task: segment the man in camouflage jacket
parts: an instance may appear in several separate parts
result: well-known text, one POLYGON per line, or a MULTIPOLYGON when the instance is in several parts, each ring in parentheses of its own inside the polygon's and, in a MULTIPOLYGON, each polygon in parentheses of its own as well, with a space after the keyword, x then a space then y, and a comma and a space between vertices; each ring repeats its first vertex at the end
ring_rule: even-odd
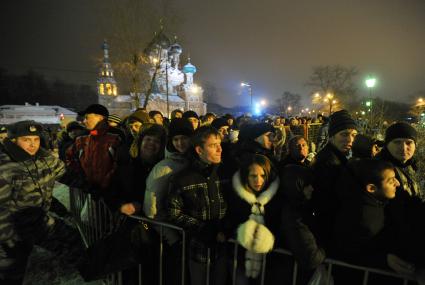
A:
POLYGON ((4 142, 4 148, 0 155, 0 284, 21 284, 23 280, 28 257, 34 244, 39 245, 52 251, 66 253, 70 259, 76 258, 80 253, 71 254, 68 249, 81 251, 81 240, 77 232, 64 224, 61 220, 54 218, 49 212, 51 204, 53 188, 56 180, 64 174, 64 163, 58 159, 46 150, 40 147, 40 138, 42 126, 33 121, 21 121, 8 127, 8 137, 4 142))

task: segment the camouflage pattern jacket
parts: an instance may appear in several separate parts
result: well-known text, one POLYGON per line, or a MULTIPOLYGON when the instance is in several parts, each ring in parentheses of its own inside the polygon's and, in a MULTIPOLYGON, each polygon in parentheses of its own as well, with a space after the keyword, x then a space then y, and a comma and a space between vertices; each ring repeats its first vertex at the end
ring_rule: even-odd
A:
POLYGON ((4 143, 4 147, 3 152, 0 152, 0 243, 17 241, 23 238, 16 232, 16 225, 14 217, 19 217, 19 222, 25 224, 25 220, 29 221, 35 217, 23 214, 29 212, 28 209, 35 209, 42 213, 43 220, 46 224, 51 220, 47 214, 50 208, 55 181, 63 175, 65 170, 64 163, 49 152, 41 148, 35 156, 31 156, 14 143, 6 139, 4 143))

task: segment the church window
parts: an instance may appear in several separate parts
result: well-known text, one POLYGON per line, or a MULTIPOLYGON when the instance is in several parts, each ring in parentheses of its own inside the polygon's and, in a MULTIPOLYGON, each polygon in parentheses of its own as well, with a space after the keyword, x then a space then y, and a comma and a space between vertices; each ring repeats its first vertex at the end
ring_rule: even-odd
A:
POLYGON ((107 83, 106 86, 106 92, 109 96, 110 94, 111 96, 112 92, 111 84, 107 83))
POLYGON ((116 96, 117 96, 117 86, 115 85, 113 85, 113 95, 116 96))
POLYGON ((102 96, 104 93, 104 85, 101 83, 99 86, 99 92, 102 96))

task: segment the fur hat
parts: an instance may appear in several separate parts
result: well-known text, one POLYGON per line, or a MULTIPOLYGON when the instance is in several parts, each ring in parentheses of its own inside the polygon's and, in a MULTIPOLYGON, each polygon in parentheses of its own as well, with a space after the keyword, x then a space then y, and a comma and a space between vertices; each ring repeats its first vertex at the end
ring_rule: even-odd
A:
POLYGON ((239 137, 239 141, 249 140, 253 140, 258 137, 268 132, 275 132, 275 130, 273 126, 269 124, 265 123, 257 123, 253 124, 244 124, 240 129, 239 137))
POLYGON ((134 112, 129 116, 128 120, 130 123, 136 121, 138 121, 144 124, 148 123, 150 122, 150 118, 148 113, 146 111, 140 110, 138 110, 134 112))
POLYGON ((107 108, 104 106, 100 104, 93 104, 89 106, 82 112, 78 114, 82 115, 91 114, 96 114, 104 116, 106 119, 109 115, 109 112, 107 108))
POLYGON ((417 131, 409 124, 405 122, 398 122, 394 124, 387 128, 385 135, 385 144, 387 144, 393 140, 399 138, 405 138, 414 140, 416 144, 417 138, 417 131))
POLYGON ((42 135, 43 127, 38 123, 32 120, 27 120, 23 121, 17 122, 16 123, 9 125, 7 129, 8 137, 9 139, 13 139, 18 137, 27 136, 37 136, 41 137, 42 135))
POLYGON ((194 111, 190 110, 183 113, 183 118, 187 119, 193 117, 199 119, 199 117, 197 113, 194 111))
POLYGON ((334 113, 330 116, 329 127, 329 137, 331 137, 343 130, 350 129, 358 129, 357 124, 353 118, 351 116, 347 110, 341 110, 334 113))
POLYGON ((112 114, 108 116, 108 122, 112 122, 118 124, 122 123, 121 122, 121 118, 117 115, 115 114, 112 114))

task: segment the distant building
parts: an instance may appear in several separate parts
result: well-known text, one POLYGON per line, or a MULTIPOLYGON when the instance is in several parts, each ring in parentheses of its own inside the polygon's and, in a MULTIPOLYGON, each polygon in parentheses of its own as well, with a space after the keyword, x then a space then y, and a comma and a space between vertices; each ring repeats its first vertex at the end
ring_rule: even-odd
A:
POLYGON ((37 102, 35 106, 28 103, 25 103, 25 105, 4 105, 0 106, 0 125, 6 125, 11 124, 19 121, 26 120, 33 120, 42 124, 53 125, 58 125, 63 124, 76 119, 77 113, 63 107, 54 105, 39 105, 37 102))
MULTIPOLYGON (((197 71, 195 66, 191 64, 190 59, 186 65, 180 68, 180 56, 182 52, 181 46, 177 43, 172 43, 164 34, 162 29, 148 45, 144 52, 149 58, 151 66, 149 73, 151 78, 155 78, 152 88, 152 92, 148 100, 147 110, 158 110, 167 116, 167 95, 168 93, 169 112, 175 109, 181 109, 182 111, 193 110, 201 115, 206 113, 206 103, 203 102, 203 90, 193 82, 193 76, 197 71)), ((98 89, 99 103, 105 105, 113 113, 124 116, 129 114, 138 107, 142 107, 146 98, 146 94, 141 94, 119 95, 116 82, 114 78, 114 72, 109 60, 109 47, 105 40, 102 46, 104 53, 104 58, 97 83, 98 89), (139 106, 136 106, 136 95, 139 99, 139 106)))

